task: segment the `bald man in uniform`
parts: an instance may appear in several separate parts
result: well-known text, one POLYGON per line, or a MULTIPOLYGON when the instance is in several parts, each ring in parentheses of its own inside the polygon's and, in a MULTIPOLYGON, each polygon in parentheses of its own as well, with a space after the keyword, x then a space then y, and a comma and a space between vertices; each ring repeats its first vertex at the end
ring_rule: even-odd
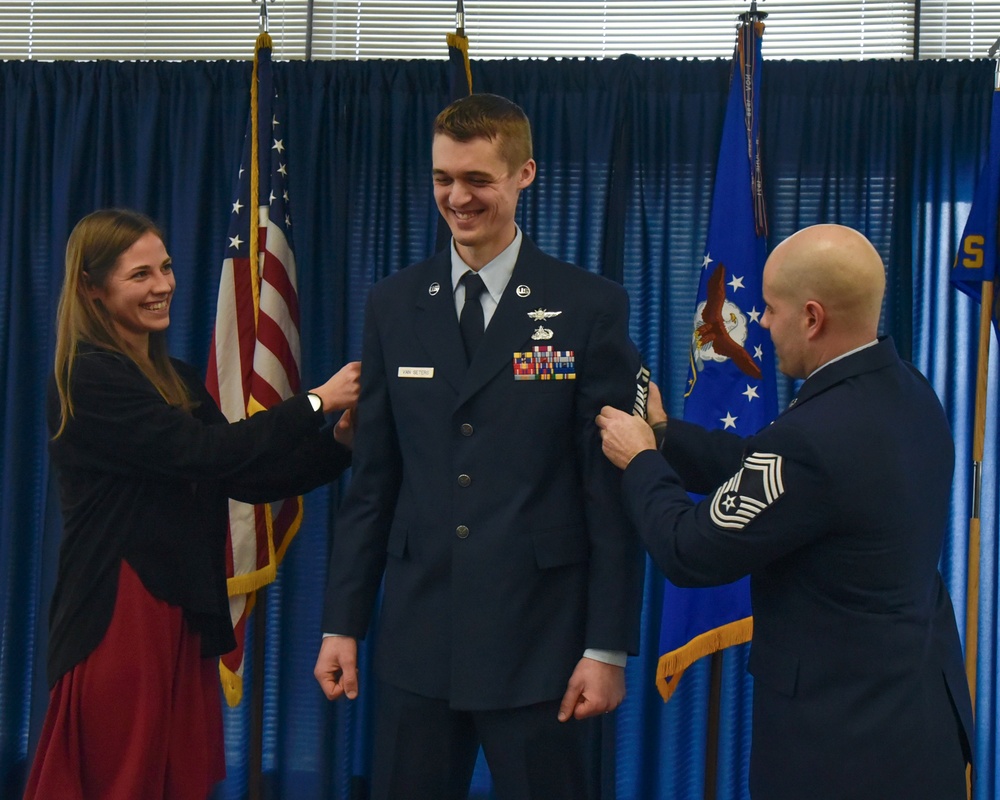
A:
POLYGON ((782 373, 806 380, 789 408, 761 432, 747 439, 669 419, 660 455, 647 422, 606 406, 597 419, 606 456, 623 471, 623 489, 627 510, 656 564, 674 584, 689 587, 719 586, 750 574, 754 632, 748 668, 754 677, 750 791, 756 800, 886 800, 960 800, 966 797, 965 765, 971 760, 972 712, 953 607, 937 567, 948 516, 955 447, 935 391, 913 366, 900 360, 891 339, 876 335, 886 275, 878 252, 861 233, 838 225, 819 225, 799 231, 776 247, 765 265, 762 284, 766 309, 760 323, 770 330, 782 373), (707 495, 699 504, 690 500, 687 491, 707 495))

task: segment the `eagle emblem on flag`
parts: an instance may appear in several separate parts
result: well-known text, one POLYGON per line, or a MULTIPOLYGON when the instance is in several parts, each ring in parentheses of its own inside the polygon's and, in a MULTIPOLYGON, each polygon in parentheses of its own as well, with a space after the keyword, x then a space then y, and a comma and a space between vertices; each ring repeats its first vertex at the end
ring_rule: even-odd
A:
MULTIPOLYGON (((700 372, 706 360, 721 362, 730 359, 744 373, 758 380, 762 374, 760 368, 744 347, 748 334, 748 316, 733 302, 726 297, 725 266, 720 263, 708 281, 706 289, 707 299, 696 308, 692 350, 696 367, 700 372)), ((734 277, 734 284, 741 280, 734 277)))

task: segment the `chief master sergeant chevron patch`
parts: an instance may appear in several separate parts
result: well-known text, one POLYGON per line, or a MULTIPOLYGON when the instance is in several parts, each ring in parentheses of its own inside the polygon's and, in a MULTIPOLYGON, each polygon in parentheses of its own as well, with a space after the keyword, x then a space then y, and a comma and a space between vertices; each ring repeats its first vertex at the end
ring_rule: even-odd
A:
POLYGON ((783 460, 781 456, 773 453, 753 453, 744 460, 743 467, 731 478, 718 489, 710 507, 710 516, 715 525, 722 528, 739 530, 743 528, 759 514, 778 499, 784 492, 782 477, 783 460))

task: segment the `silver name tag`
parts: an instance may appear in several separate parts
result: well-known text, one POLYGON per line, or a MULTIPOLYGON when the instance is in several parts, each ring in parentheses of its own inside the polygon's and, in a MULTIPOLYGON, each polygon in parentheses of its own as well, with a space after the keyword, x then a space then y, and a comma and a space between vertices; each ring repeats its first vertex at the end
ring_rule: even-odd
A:
POLYGON ((434 367, 401 367, 398 368, 397 376, 400 378, 421 378, 426 379, 433 378, 434 374, 434 367))

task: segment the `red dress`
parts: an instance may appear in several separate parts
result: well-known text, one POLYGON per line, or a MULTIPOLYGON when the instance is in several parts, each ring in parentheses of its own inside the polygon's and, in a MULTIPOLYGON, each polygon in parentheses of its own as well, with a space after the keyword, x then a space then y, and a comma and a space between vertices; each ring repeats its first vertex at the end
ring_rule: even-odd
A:
POLYGON ((49 707, 24 798, 44 800, 204 800, 225 773, 221 703, 217 658, 201 658, 199 636, 188 628, 181 609, 152 597, 129 565, 123 561, 120 569, 117 595, 111 624, 96 650, 57 681, 51 692, 49 707))

